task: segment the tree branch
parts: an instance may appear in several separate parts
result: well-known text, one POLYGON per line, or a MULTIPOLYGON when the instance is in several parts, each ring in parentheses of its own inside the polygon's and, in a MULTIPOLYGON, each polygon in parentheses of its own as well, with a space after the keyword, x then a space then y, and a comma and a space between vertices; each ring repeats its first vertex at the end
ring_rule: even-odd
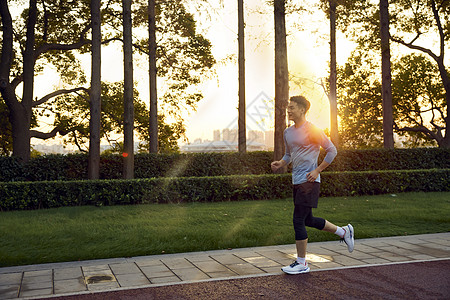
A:
POLYGON ((85 36, 87 32, 91 27, 91 23, 89 23, 83 30, 80 35, 79 41, 75 43, 71 44, 60 44, 56 43, 44 44, 37 48, 35 52, 35 60, 37 60, 40 55, 49 51, 54 50, 71 50, 78 49, 87 44, 91 43, 91 41, 86 39, 85 36))
POLYGON ((56 127, 50 132, 48 132, 46 133, 34 130, 30 130, 30 137, 32 137, 42 139, 47 139, 55 137, 58 132, 60 135, 64 135, 68 133, 69 132, 65 131, 58 127, 56 127))
POLYGON ((436 8, 436 4, 434 0, 432 0, 431 3, 433 13, 436 23, 440 37, 440 57, 443 57, 444 51, 444 43, 445 39, 444 38, 444 34, 441 22, 439 16, 438 11, 436 8))
POLYGON ((89 92, 89 89, 82 87, 77 87, 79 88, 69 89, 71 90, 64 89, 58 90, 51 93, 47 95, 36 101, 33 101, 32 106, 33 107, 39 106, 40 104, 44 103, 50 99, 57 96, 64 94, 66 94, 79 91, 82 90, 88 92, 89 92))
POLYGON ((20 75, 14 78, 11 82, 11 86, 13 90, 15 90, 19 84, 23 82, 23 74, 20 74, 20 75))
POLYGON ((439 61, 439 57, 433 53, 430 49, 425 48, 421 46, 412 45, 411 43, 407 43, 404 41, 398 38, 391 36, 390 35, 390 39, 395 42, 405 46, 411 49, 420 51, 425 53, 431 56, 434 60, 438 62, 439 61))
MULTIPOLYGON (((118 41, 123 43, 123 39, 118 37, 113 37, 115 38, 110 38, 103 41, 102 40, 102 44, 106 44, 113 41, 118 41)), ((140 46, 140 45, 133 43, 132 46, 141 52, 147 55, 149 55, 149 52, 145 49, 140 46)))
POLYGON ((78 141, 78 139, 76 135, 77 134, 72 135, 74 136, 74 142, 76 146, 77 146, 80 152, 88 153, 86 152, 89 152, 83 149, 82 148, 78 141))
POLYGON ((7 2, 8 1, 0 1, 0 12, 2 29, 2 47, 0 65, 0 79, 3 85, 8 81, 9 75, 13 60, 13 32, 12 19, 7 2), (2 82, 5 81, 5 83, 2 82))
POLYGON ((399 128, 397 124, 394 122, 394 129, 400 132, 418 132, 423 133, 429 137, 437 141, 438 141, 439 137, 438 134, 435 133, 430 130, 424 126, 411 127, 407 127, 399 128))

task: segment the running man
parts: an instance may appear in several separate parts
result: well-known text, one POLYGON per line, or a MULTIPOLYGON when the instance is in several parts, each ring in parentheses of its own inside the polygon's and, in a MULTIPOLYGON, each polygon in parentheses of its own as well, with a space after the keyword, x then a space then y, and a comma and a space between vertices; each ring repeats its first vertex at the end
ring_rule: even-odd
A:
POLYGON ((290 265, 282 268, 283 271, 288 274, 297 274, 309 272, 310 270, 306 261, 306 253, 308 238, 307 232, 305 226, 312 227, 338 235, 347 245, 349 252, 352 252, 354 247, 354 231, 351 224, 341 227, 335 225, 324 219, 318 217, 314 217, 312 213, 312 208, 317 208, 319 196, 320 184, 320 173, 331 164, 337 154, 336 148, 324 133, 310 122, 306 120, 306 114, 310 107, 310 103, 304 96, 292 96, 290 100, 287 111, 289 120, 292 120, 295 124, 287 128, 284 132, 285 150, 285 154, 281 160, 272 162, 271 167, 274 172, 292 162, 293 166, 292 173, 294 208, 293 222, 295 234, 297 255, 297 260, 290 265), (326 156, 320 165, 318 165, 318 159, 320 147, 324 148, 326 152, 326 156))

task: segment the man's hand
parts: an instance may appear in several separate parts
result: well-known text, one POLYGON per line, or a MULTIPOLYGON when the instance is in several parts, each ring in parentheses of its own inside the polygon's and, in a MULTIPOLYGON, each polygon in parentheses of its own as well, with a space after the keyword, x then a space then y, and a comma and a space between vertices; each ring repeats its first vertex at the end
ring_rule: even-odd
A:
POLYGON ((308 182, 315 182, 315 181, 317 178, 319 174, 319 171, 317 169, 312 171, 307 174, 307 178, 308 182))
POLYGON ((273 172, 275 172, 280 168, 284 166, 284 165, 283 161, 275 161, 271 163, 271 168, 273 172))

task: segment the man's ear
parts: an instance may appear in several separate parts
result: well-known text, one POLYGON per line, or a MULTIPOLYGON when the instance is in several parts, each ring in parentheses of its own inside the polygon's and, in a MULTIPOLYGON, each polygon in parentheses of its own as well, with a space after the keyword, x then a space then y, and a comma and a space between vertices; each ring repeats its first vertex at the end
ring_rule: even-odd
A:
POLYGON ((302 106, 298 106, 300 111, 303 113, 301 114, 306 114, 306 108, 302 106))

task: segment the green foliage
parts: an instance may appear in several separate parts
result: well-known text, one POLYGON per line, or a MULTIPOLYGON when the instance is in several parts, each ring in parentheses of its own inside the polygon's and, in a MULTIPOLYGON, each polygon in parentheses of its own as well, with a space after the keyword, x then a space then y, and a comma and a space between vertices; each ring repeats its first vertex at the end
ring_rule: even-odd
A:
MULTIPOLYGON (((249 175, 272 174, 270 167, 273 157, 273 152, 249 152, 244 154, 236 153, 204 153, 186 154, 182 153, 150 154, 139 153, 135 157, 135 178, 170 177, 194 177, 240 175, 249 175)), ((418 148, 416 149, 400 149, 388 150, 382 149, 360 150, 345 150, 339 151, 337 156, 331 165, 325 171, 327 172, 388 170, 428 169, 443 169, 450 168, 450 150, 438 148, 418 148)), ((72 154, 68 155, 44 155, 31 159, 26 165, 18 166, 16 160, 11 157, 2 157, 0 163, 6 167, 0 168, 0 181, 13 181, 76 180, 87 179, 87 166, 88 158, 87 154, 72 154)), ((123 159, 121 155, 113 154, 101 155, 100 168, 100 179, 122 179, 123 159)), ((325 154, 323 150, 319 157, 320 162, 325 154)))
POLYGON ((323 183, 321 186, 321 196, 343 196, 366 195, 371 195, 419 191, 427 192, 438 191, 450 191, 450 169, 431 169, 429 170, 411 170, 387 171, 349 172, 323 173, 323 183))
POLYGON ((412 146, 421 146, 433 144, 432 141, 436 139, 437 133, 434 127, 446 128, 444 117, 447 107, 445 90, 439 75, 439 71, 437 66, 429 59, 423 55, 411 54, 402 57, 392 65, 392 88, 394 113, 394 117, 398 127, 402 128, 407 127, 415 128, 422 127, 428 128, 428 133, 422 132, 415 132, 397 131, 403 135, 409 134, 415 138, 410 140, 412 146))
MULTIPOLYGON (((431 1, 412 0, 394 0, 389 2, 390 26, 390 33, 394 40, 401 40, 416 45, 418 40, 423 36, 439 36, 431 5, 431 1)), ((346 34, 361 45, 368 49, 380 50, 379 9, 379 1, 357 0, 338 0, 337 13, 337 20, 339 29, 343 30, 346 34)), ((440 20, 444 30, 444 41, 450 40, 449 21, 450 5, 448 1, 441 1, 436 5, 440 20)))
POLYGON ((381 84, 376 70, 380 68, 373 56, 365 52, 359 51, 355 51, 344 66, 337 69, 338 98, 338 107, 340 119, 340 136, 343 147, 354 149, 382 147, 382 117, 381 84))
MULTIPOLYGON (((344 150, 338 151, 338 155, 330 166, 326 170, 326 172, 355 171, 395 170, 439 169, 443 169, 450 168, 450 150, 437 148, 417 148, 413 149, 388 149, 354 150, 344 150)), ((319 158, 319 162, 326 155, 323 151, 319 158)))
MULTIPOLYGON (((412 54, 401 57, 392 64, 392 89, 395 132, 404 138, 403 146, 415 147, 440 145, 441 137, 441 130, 446 128, 445 116, 447 107, 444 88, 436 65, 423 55, 412 54), (418 131, 419 127, 426 131, 418 131)), ((380 67, 373 56, 368 52, 360 50, 354 52, 343 67, 338 69, 338 106, 340 118, 340 131, 343 147, 350 149, 358 148, 360 149, 378 147, 382 147, 382 114, 381 87, 379 71, 380 67)))
MULTIPOLYGON (((247 175, 204 177, 180 177, 125 180, 53 181, 0 183, 0 210, 24 210, 68 206, 91 205, 102 206, 149 203, 215 202, 219 201, 288 198, 291 192, 291 175, 286 173, 281 175, 247 175)), ((321 195, 326 197, 333 196, 368 195, 414 191, 450 191, 450 169, 426 170, 350 172, 323 173, 321 195)))
POLYGON ((23 176, 23 165, 19 163, 18 159, 13 157, 0 156, 0 182, 9 181, 22 181, 26 179, 23 176))

